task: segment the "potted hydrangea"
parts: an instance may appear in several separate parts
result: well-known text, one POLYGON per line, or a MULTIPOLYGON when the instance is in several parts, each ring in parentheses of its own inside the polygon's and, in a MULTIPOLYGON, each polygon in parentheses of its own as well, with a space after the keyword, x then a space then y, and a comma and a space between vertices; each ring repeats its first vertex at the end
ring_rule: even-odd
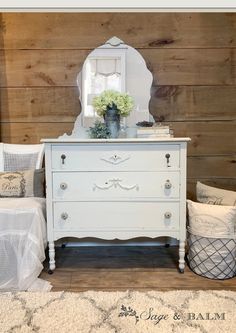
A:
POLYGON ((113 90, 106 90, 100 94, 93 99, 92 104, 98 115, 104 118, 105 123, 109 130, 112 138, 116 138, 119 134, 120 124, 120 117, 125 117, 129 115, 133 108, 134 104, 133 98, 129 94, 125 93, 121 93, 117 91, 113 90))

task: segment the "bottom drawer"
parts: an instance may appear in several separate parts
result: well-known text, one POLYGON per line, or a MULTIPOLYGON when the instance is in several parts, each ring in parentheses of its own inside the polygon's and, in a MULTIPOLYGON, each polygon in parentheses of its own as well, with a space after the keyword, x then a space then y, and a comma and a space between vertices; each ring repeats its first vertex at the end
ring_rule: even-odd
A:
POLYGON ((58 231, 74 231, 87 230, 91 231, 106 230, 179 230, 179 202, 170 203, 166 202, 102 202, 56 202, 54 205, 54 229, 58 231))

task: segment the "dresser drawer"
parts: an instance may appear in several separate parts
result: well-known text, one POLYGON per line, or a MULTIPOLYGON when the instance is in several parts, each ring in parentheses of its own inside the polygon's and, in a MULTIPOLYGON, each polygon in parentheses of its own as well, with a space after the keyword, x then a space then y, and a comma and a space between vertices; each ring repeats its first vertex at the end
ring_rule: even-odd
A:
POLYGON ((54 212, 54 229, 58 231, 92 231, 96 234, 96 231, 102 230, 106 231, 113 230, 150 230, 164 231, 167 230, 179 230, 179 203, 170 203, 164 202, 161 203, 149 202, 69 202, 57 202, 53 204, 54 212))
POLYGON ((111 144, 103 145, 99 144, 79 145, 80 144, 68 145, 52 145, 51 157, 52 161, 52 169, 61 170, 95 171, 145 171, 168 170, 174 170, 179 169, 179 144, 127 144, 119 145, 111 144))
POLYGON ((179 172, 96 172, 53 172, 53 200, 111 200, 122 199, 126 200, 132 198, 179 198, 179 172))

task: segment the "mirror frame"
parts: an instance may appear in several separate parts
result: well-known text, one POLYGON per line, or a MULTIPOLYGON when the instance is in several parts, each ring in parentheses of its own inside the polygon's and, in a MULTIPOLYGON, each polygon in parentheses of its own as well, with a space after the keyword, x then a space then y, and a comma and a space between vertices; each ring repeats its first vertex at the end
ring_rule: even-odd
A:
POLYGON ((126 53, 125 64, 125 71, 126 75, 124 79, 126 84, 124 84, 126 92, 130 94, 134 98, 135 104, 134 108, 129 117, 125 118, 126 127, 135 127, 137 122, 145 120, 154 122, 154 118, 149 111, 149 104, 151 96, 151 88, 153 80, 152 74, 149 70, 143 57, 136 49, 124 43, 123 41, 116 37, 111 37, 105 44, 100 46, 89 53, 83 65, 82 69, 77 76, 77 84, 79 93, 79 97, 81 105, 81 111, 76 120, 71 135, 64 134, 62 137, 71 137, 84 138, 88 137, 87 130, 89 126, 86 124, 83 106, 83 72, 85 67, 86 61, 91 58, 98 57, 105 54, 108 55, 121 55, 124 49, 126 53))

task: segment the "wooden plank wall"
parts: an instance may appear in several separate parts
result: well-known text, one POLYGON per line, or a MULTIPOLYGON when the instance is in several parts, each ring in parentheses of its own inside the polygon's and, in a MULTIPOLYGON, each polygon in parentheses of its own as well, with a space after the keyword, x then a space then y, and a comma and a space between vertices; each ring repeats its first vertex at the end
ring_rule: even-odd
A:
POLYGON ((194 198, 195 184, 197 179, 216 186, 236 190, 236 13, 2 13, 0 23, 0 85, 1 141, 16 143, 35 143, 44 137, 55 137, 65 132, 70 133, 74 121, 80 110, 76 81, 76 77, 88 53, 114 35, 122 39, 128 44, 138 49, 145 59, 153 75, 152 97, 150 103, 150 109, 156 120, 161 119, 172 124, 176 136, 188 136, 192 138, 188 152, 188 197, 194 198))

